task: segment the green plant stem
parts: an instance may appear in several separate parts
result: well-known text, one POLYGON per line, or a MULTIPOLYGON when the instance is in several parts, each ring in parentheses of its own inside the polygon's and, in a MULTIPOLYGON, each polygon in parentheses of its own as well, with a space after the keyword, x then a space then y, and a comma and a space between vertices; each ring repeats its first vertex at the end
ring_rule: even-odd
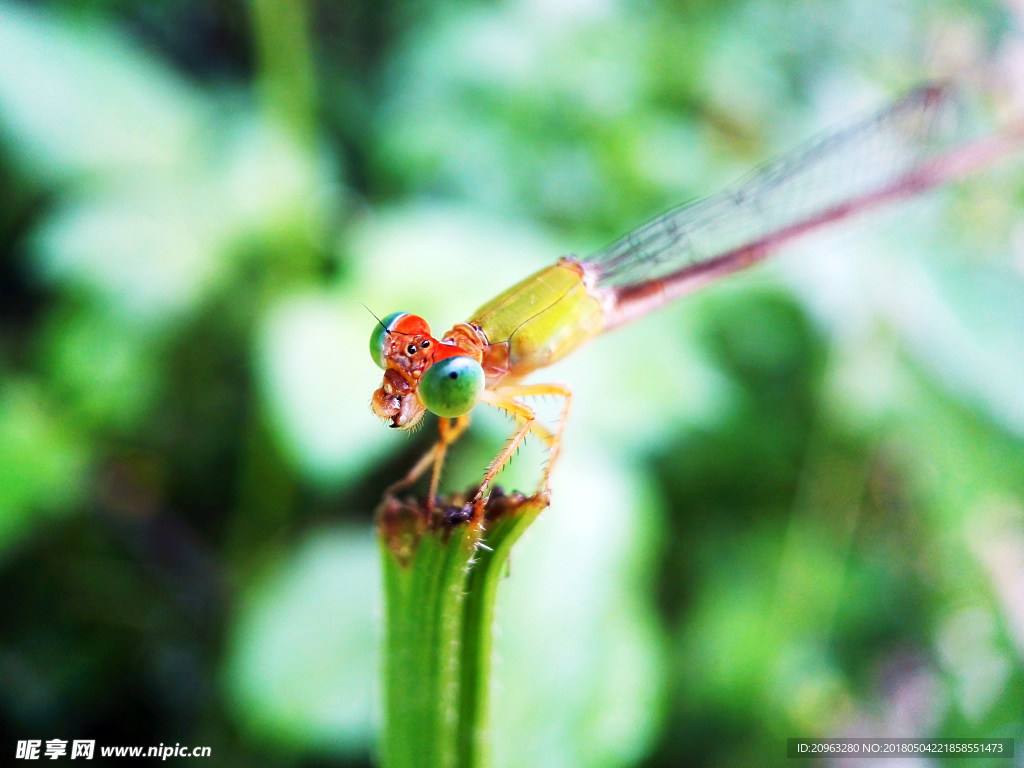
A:
POLYGON ((307 3, 302 0, 250 0, 259 68, 259 83, 267 113, 281 126, 290 131, 294 139, 308 151, 315 142, 316 118, 315 71, 310 41, 307 3))
POLYGON ((257 88, 260 92, 263 121, 288 138, 297 156, 306 158, 308 187, 291 201, 294 208, 286 221, 279 224, 271 239, 264 243, 270 257, 260 283, 260 291, 264 300, 280 294, 284 286, 315 280, 327 233, 326 208, 317 204, 313 169, 318 161, 318 122, 316 85, 307 0, 250 0, 252 32, 258 66, 257 88))
POLYGON ((467 568, 479 539, 479 529, 461 526, 451 531, 427 531, 415 545, 415 550, 408 562, 401 562, 385 540, 383 554, 386 603, 385 670, 385 732, 383 742, 383 764, 389 768, 453 768, 456 764, 457 749, 460 648, 467 568))
POLYGON ((481 547, 469 575, 464 611, 461 652, 460 709, 458 739, 458 768, 476 768, 490 764, 490 679, 493 651, 493 633, 498 584, 506 573, 512 547, 546 505, 546 500, 532 500, 512 515, 502 517, 491 525, 486 534, 486 548, 481 547))
POLYGON ((424 509, 395 502, 378 513, 383 556, 386 624, 384 661, 385 717, 382 756, 385 768, 480 768, 489 762, 489 706, 493 624, 498 585, 507 568, 511 547, 547 504, 546 496, 528 499, 516 495, 498 498, 487 510, 486 529, 471 523, 442 523, 424 509))

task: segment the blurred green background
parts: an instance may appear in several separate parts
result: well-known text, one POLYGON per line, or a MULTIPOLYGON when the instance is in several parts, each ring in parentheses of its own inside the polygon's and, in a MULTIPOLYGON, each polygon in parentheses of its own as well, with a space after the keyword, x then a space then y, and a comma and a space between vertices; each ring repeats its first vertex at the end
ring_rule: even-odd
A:
MULTIPOLYGON (((712 191, 817 131, 882 105, 928 77, 984 73, 1005 107, 1024 102, 1024 16, 1001 3, 858 0, 493 0, 489 2, 230 0, 0 0, 0 748, 9 763, 18 739, 96 739, 98 745, 207 744, 218 766, 372 766, 381 699, 376 678, 381 609, 372 511, 383 490, 430 444, 433 423, 409 438, 381 427, 367 406, 381 375, 365 350, 375 314, 413 310, 442 331, 504 288, 567 251, 584 255, 675 203, 712 191)), ((551 505, 518 547, 499 602, 494 727, 499 766, 783 766, 787 736, 1024 736, 1024 194, 1019 162, 790 250, 782 257, 589 345, 549 373, 577 390, 551 505)), ((448 487, 469 485, 499 446, 509 423, 483 413, 449 465, 448 487)), ((526 450, 501 482, 529 491, 543 456, 526 450)))

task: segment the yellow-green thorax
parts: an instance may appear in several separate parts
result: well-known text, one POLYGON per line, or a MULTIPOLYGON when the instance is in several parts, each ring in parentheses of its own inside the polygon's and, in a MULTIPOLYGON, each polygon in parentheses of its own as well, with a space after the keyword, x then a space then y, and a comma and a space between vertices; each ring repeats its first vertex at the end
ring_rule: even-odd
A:
POLYGON ((507 374, 517 378, 557 361, 603 330, 604 318, 601 302, 587 287, 583 267, 573 258, 562 258, 557 263, 534 274, 513 286, 479 308, 468 321, 470 325, 478 326, 486 336, 492 357, 506 357, 507 374))

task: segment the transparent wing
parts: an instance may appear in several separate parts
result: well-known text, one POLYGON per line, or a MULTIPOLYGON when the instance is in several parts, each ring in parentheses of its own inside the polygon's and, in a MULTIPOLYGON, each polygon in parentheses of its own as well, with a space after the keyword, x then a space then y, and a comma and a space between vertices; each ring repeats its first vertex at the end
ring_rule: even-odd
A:
POLYGON ((949 143, 955 110, 951 89, 940 85, 929 85, 917 89, 875 115, 817 139, 791 153, 754 170, 749 176, 718 194, 676 207, 584 260, 597 272, 597 286, 630 286, 654 280, 760 240, 778 231, 897 182, 949 143))

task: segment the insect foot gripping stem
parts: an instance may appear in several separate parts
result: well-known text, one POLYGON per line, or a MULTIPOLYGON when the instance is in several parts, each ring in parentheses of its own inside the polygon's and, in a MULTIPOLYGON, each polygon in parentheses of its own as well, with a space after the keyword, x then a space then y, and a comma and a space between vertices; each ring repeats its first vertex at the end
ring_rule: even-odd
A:
POLYGON ((453 536, 473 539, 473 546, 486 545, 484 532, 499 522, 532 511, 531 520, 550 503, 547 490, 542 490, 529 497, 517 491, 506 494, 500 486, 494 486, 485 498, 478 498, 480 487, 473 486, 465 492, 438 496, 433 499, 408 497, 401 499, 390 493, 385 496, 375 513, 379 538, 390 554, 401 566, 407 566, 415 555, 416 549, 425 538, 433 536, 447 544, 453 536), (474 515, 475 505, 480 505, 480 514, 474 515))
POLYGON ((425 499, 386 498, 375 512, 383 566, 385 617, 384 655, 384 731, 381 744, 383 768, 420 768, 425 765, 482 765, 486 763, 490 665, 496 594, 507 565, 511 547, 547 505, 546 493, 528 497, 493 487, 480 520, 474 518, 470 501, 476 489, 440 498, 429 507, 425 499))

